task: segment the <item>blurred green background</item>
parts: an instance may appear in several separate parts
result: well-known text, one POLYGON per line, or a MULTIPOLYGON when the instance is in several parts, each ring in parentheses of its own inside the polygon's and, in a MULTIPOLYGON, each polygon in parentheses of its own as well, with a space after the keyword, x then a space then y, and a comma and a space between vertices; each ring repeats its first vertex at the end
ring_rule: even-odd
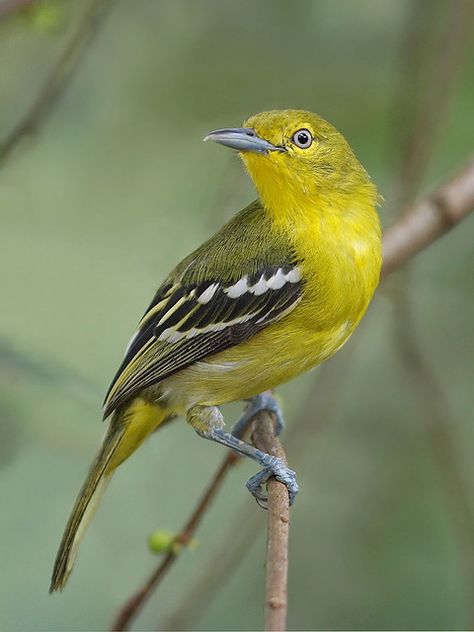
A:
MULTIPOLYGON (((100 420, 101 400, 134 327, 158 284, 173 265, 255 195, 237 159, 222 148, 201 144, 207 130, 238 125, 249 115, 264 109, 298 107, 318 112, 342 130, 385 197, 389 197, 403 121, 397 108, 403 78, 400 70, 414 3, 394 0, 320 1, 117 0, 111 3, 99 29, 61 95, 35 135, 22 141, 0 168, 0 273, 2 294, 0 314, 0 630, 104 630, 122 603, 153 569, 158 560, 147 549, 146 537, 156 528, 179 529, 223 455, 222 448, 200 440, 181 420, 155 434, 117 474, 87 535, 71 581, 63 595, 47 595, 53 559, 70 507, 103 432, 100 420)), ((444 484, 450 473, 440 469, 426 425, 422 399, 417 395, 396 343, 393 303, 400 283, 395 279, 382 288, 359 333, 334 362, 346 369, 343 387, 327 386, 336 404, 326 407, 324 420, 313 413, 288 457, 299 474, 301 492, 292 514, 289 629, 468 629, 474 597, 472 535, 460 526, 459 501, 444 484)), ((411 267, 410 298, 419 342, 453 410, 446 422, 471 508, 473 484, 474 225, 472 217, 422 254, 411 267)), ((234 469, 198 533, 199 548, 185 552, 136 623, 136 629, 157 629, 179 608, 181 627, 218 630, 256 629, 262 626, 264 531, 241 550, 240 563, 212 595, 203 589, 198 610, 187 596, 211 561, 225 569, 225 553, 248 522, 264 525, 265 517, 245 490, 244 482, 256 469, 246 462, 234 469)), ((0 140, 22 118, 90 2, 41 2, 0 22, 0 140)), ((472 150, 474 99, 474 47, 471 37, 421 190, 428 191, 461 168, 472 150)), ((290 433, 317 378, 317 371, 281 388, 290 433)), ((441 29, 447 2, 425 2, 426 20, 441 29)), ((388 205, 380 211, 385 226, 395 218, 388 205)), ((425 67, 430 68, 430 33, 426 39, 425 67)), ((225 410, 234 419, 240 407, 225 410)))

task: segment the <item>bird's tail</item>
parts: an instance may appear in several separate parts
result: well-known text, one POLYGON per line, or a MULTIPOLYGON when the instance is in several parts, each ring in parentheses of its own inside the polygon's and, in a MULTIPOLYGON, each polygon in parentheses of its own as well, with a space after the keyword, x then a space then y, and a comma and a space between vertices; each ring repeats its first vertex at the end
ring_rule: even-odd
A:
POLYGON ((50 588, 50 592, 61 591, 64 587, 72 570, 80 542, 88 524, 93 515, 115 469, 129 456, 153 430, 169 416, 166 410, 150 404, 137 397, 125 410, 115 412, 103 441, 101 448, 92 465, 76 500, 59 547, 54 566, 50 588))

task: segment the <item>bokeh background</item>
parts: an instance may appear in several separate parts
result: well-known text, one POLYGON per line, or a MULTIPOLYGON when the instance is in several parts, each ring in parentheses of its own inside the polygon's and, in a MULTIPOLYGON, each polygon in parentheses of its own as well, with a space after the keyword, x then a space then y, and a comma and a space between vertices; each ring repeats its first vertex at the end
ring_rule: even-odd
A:
MULTIPOLYGON (((136 323, 167 270, 255 195, 237 159, 223 148, 201 144, 207 130, 236 124, 262 109, 299 107, 316 111, 342 130, 388 202, 380 211, 385 227, 399 214, 400 180, 404 161, 402 140, 417 130, 416 102, 428 108, 444 103, 420 184, 410 197, 428 192, 463 166, 473 148, 474 48, 469 24, 460 35, 450 23, 453 3, 384 0, 332 1, 115 0, 108 3, 96 33, 33 135, 20 141, 0 165, 0 629, 5 630, 104 630, 123 602, 158 563, 147 547, 147 536, 157 528, 178 530, 224 454, 220 448, 199 439, 181 420, 153 436, 117 474, 88 533, 68 588, 62 595, 47 595, 53 559, 71 504, 102 435, 101 400, 136 323), (453 40, 463 47, 445 89, 436 76, 453 40)), ((418 257, 407 274, 390 279, 380 291, 360 331, 322 375, 320 369, 280 389, 288 423, 288 451, 302 490, 292 514, 289 629, 464 629, 473 624, 474 581, 472 516, 473 488, 474 225, 472 217, 418 257), (415 373, 401 341, 408 329, 429 370, 431 388, 415 373)), ((185 552, 136 623, 136 629, 167 627, 220 630, 257 629, 262 625, 265 517, 243 487, 255 467, 244 462, 233 470, 199 532, 194 550, 185 552)), ((8 3, 0 24, 0 142, 23 117, 90 8, 90 0, 8 3)), ((233 405, 225 411, 233 419, 241 408, 233 405)))

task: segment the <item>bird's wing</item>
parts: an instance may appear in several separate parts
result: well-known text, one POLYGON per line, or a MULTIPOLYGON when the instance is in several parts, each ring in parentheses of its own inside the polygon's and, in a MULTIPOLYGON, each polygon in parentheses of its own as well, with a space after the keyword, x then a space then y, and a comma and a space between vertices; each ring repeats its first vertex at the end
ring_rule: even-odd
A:
POLYGON ((104 405, 104 415, 108 416, 113 410, 142 390, 199 360, 243 342, 268 325, 273 323, 293 309, 301 299, 302 283, 299 267, 294 263, 271 265, 267 263, 255 268, 252 274, 236 274, 223 280, 218 278, 203 279, 202 270, 195 275, 189 273, 189 264, 183 271, 160 288, 139 324, 138 329, 129 344, 123 361, 108 391, 104 405))

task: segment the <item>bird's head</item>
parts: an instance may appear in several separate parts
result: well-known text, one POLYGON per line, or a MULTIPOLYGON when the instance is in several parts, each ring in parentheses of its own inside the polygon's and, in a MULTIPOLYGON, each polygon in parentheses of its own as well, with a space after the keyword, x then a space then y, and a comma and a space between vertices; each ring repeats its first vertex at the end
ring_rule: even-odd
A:
POLYGON ((317 198, 338 195, 341 199, 346 195, 353 196, 357 189, 366 190, 370 198, 375 196, 375 189, 363 167, 359 163, 345 139, 333 126, 317 115, 303 110, 279 110, 260 113, 246 120, 241 128, 220 129, 209 133, 205 138, 234 149, 238 151, 266 207, 272 208, 283 203, 295 207, 317 198))

